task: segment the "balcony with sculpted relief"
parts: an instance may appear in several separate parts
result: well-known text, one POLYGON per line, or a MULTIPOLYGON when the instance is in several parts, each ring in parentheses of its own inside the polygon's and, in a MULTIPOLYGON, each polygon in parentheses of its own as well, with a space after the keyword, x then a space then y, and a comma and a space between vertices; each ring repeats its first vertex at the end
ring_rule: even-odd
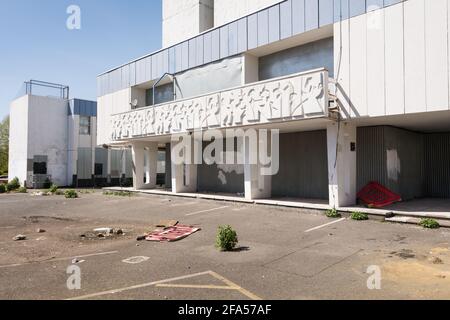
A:
POLYGON ((328 118, 329 114, 328 71, 324 69, 317 69, 279 78, 254 83, 235 88, 196 97, 133 110, 125 113, 111 115, 111 140, 118 143, 138 139, 192 132, 198 130, 235 128, 258 125, 282 125, 287 122, 300 121, 307 119, 328 118))

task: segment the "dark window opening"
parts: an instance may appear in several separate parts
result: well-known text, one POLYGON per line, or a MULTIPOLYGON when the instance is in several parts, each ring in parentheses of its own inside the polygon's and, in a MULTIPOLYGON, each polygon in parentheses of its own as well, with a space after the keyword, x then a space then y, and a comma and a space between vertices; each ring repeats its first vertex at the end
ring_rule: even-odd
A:
POLYGON ((45 162, 34 162, 33 165, 33 174, 41 174, 46 175, 47 173, 47 163, 45 162))

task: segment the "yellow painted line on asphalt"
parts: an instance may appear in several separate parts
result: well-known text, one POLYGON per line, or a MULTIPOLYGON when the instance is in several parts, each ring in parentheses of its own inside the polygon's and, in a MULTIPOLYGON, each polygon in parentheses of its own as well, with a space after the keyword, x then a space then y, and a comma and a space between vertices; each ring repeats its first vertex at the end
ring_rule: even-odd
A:
POLYGON ((104 291, 77 297, 68 299, 66 300, 82 300, 100 297, 101 296, 114 294, 123 292, 133 290, 144 288, 157 285, 157 284, 161 284, 169 282, 177 281, 196 277, 209 274, 209 270, 205 272, 198 273, 191 275, 189 275, 173 278, 157 281, 127 287, 116 289, 104 291))
POLYGON ((183 288, 202 289, 208 289, 227 290, 236 290, 236 288, 228 286, 205 285, 199 285, 179 284, 159 284, 155 286, 157 287, 174 288, 183 288))
POLYGON ((329 223, 324 224, 320 226, 316 227, 310 229, 305 231, 305 233, 307 233, 321 229, 326 227, 343 221, 347 219, 345 218, 341 218, 343 219, 336 220, 329 223))
POLYGON ((219 210, 229 208, 229 206, 224 206, 222 207, 221 207, 205 210, 195 212, 191 213, 185 215, 187 216, 191 216, 200 214, 210 212, 219 210))
POLYGON ((247 290, 239 286, 235 283, 218 274, 213 271, 210 271, 209 274, 219 280, 225 283, 231 287, 238 291, 242 294, 253 300, 262 300, 262 298, 261 298, 247 290))
POLYGON ((214 289, 221 290, 234 290, 239 292, 245 296, 253 300, 262 300, 261 298, 247 290, 239 286, 233 282, 218 274, 212 271, 203 272, 172 278, 136 285, 117 289, 108 290, 104 291, 81 296, 67 299, 68 300, 83 300, 97 298, 107 295, 111 295, 128 291, 150 287, 180 288, 193 289, 205 289, 210 290, 214 289), (206 285, 175 284, 169 284, 172 282, 189 279, 205 275, 210 275, 215 278, 226 284, 228 286, 206 285))
POLYGON ((17 267, 22 266, 34 264, 45 263, 57 262, 59 261, 72 260, 78 258, 86 258, 90 257, 107 255, 114 254, 118 253, 118 251, 111 251, 109 252, 104 252, 75 256, 71 257, 57 258, 40 261, 36 261, 23 263, 16 264, 4 265, 0 266, 0 269, 3 268, 17 267))

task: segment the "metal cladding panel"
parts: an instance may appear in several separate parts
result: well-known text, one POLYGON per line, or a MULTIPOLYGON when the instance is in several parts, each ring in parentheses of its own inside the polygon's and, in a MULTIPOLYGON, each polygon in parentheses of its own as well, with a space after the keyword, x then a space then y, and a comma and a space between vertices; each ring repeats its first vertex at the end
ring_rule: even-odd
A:
POLYGON ((358 128, 357 133, 357 191, 360 190, 370 182, 373 181, 377 182, 385 186, 387 183, 386 164, 384 140, 384 127, 380 126, 375 127, 366 127, 358 128))
POLYGON ((325 199, 329 198, 328 173, 327 136, 326 130, 293 133, 280 134, 280 168, 278 174, 272 177, 272 195, 275 197, 285 197, 325 199))
POLYGON ((384 5, 385 7, 388 6, 396 4, 407 0, 384 0, 384 5))
POLYGON ((228 56, 229 56, 229 42, 228 37, 229 39, 228 30, 229 30, 228 25, 226 25, 220 28, 220 59, 224 58, 228 56))
POLYGON ((281 6, 277 5, 276 6, 269 8, 269 42, 275 42, 280 40, 280 7, 281 6))
POLYGON ((292 36, 292 0, 287 0, 289 1, 283 2, 280 5, 280 38, 283 39, 288 38, 292 36))
POLYGON ((351 0, 334 0, 334 22, 338 22, 342 20, 348 19, 350 14, 349 11, 350 10, 349 5, 349 1, 351 0))
POLYGON ((173 73, 177 72, 175 71, 176 69, 175 52, 175 48, 173 47, 171 47, 168 52, 168 61, 169 59, 168 65, 169 73, 173 74, 173 73))
POLYGON ((128 65, 126 65, 121 68, 122 72, 122 75, 121 88, 126 88, 130 87, 130 66, 128 65))
POLYGON ((127 149, 125 152, 125 159, 126 167, 125 165, 126 170, 125 174, 127 178, 133 176, 133 172, 132 169, 133 167, 132 154, 131 150, 127 149))
POLYGON ((114 178, 120 178, 120 177, 122 170, 122 151, 116 150, 111 150, 111 177, 114 178))
POLYGON ((175 71, 178 72, 182 71, 182 44, 175 46, 175 71))
POLYGON ((425 171, 426 175, 425 182, 426 193, 428 197, 446 198, 450 198, 450 132, 444 133, 429 134, 425 135, 425 171))
POLYGON ((258 46, 263 46, 269 43, 269 10, 267 9, 262 11, 258 12, 257 16, 258 24, 258 46))
POLYGON ((204 64, 204 36, 202 35, 196 38, 196 65, 199 66, 204 64))
POLYGON ((248 48, 249 50, 258 47, 258 18, 257 14, 254 14, 248 17, 248 48))
POLYGON ((169 72, 169 52, 168 50, 164 50, 161 54, 160 59, 161 59, 160 64, 161 62, 161 75, 169 72))
MULTIPOLYGON (((189 43, 190 42, 186 41, 182 43, 182 71, 185 70, 189 69, 189 43)), ((157 77, 153 78, 156 79, 156 78, 157 77)))
POLYGON ((131 63, 129 67, 129 80, 130 86, 132 86, 136 85, 136 63, 131 63))
POLYGON ((366 0, 349 0, 350 16, 350 17, 354 17, 365 13, 366 11, 366 0))
POLYGON ((293 35, 299 34, 305 32, 305 0, 292 0, 292 17, 293 31, 293 35))
POLYGON ((247 51, 248 48, 247 43, 247 18, 243 18, 238 21, 238 51, 239 53, 247 51))
POLYGON ((217 30, 213 30, 211 34, 212 48, 212 61, 215 61, 220 59, 220 29, 215 29, 217 30))
POLYGON ((204 56, 204 63, 206 64, 211 62, 212 60, 212 40, 211 33, 208 33, 204 35, 204 43, 203 47, 204 51, 203 58, 204 56))
POLYGON ((334 23, 334 0, 320 0, 319 3, 319 27, 323 26, 334 23))
POLYGON ((153 56, 152 57, 152 65, 151 69, 152 73, 150 74, 152 74, 151 78, 153 79, 157 79, 158 77, 158 54, 153 56))
POLYGON ((103 168, 102 169, 102 173, 101 177, 105 178, 107 177, 108 169, 108 150, 100 148, 96 148, 95 151, 95 164, 102 164, 103 168))
POLYGON ((237 21, 230 24, 228 30, 228 43, 229 55, 234 55, 238 53, 238 23, 237 21))
POLYGON ((97 76, 96 84, 97 82, 97 88, 96 93, 97 91, 97 96, 102 96, 104 95, 102 89, 102 76, 98 77, 97 76))
POLYGON ((189 68, 193 68, 197 66, 197 54, 196 56, 197 46, 196 40, 195 38, 188 41, 189 53, 189 68))
POLYGON ((305 1, 305 31, 316 29, 319 27, 319 0, 309 0, 305 1))
POLYGON ((87 179, 91 179, 92 177, 92 149, 90 148, 78 148, 77 170, 77 178, 81 180, 87 179))

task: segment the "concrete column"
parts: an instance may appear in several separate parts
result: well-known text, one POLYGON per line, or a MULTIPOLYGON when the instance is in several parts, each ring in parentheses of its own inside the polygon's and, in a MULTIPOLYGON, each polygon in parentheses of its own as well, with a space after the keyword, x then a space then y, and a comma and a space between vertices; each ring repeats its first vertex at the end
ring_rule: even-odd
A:
MULTIPOLYGON (((190 161, 190 163, 185 162, 180 164, 175 163, 172 157, 171 162, 172 190, 173 193, 192 193, 197 192, 197 166, 194 162, 194 152, 193 145, 186 147, 190 161)), ((177 143, 171 142, 171 149, 172 150, 177 143)), ((171 150, 170 154, 174 156, 174 154, 171 150)))
POLYGON ((158 143, 147 143, 145 150, 145 172, 146 182, 144 188, 148 189, 152 189, 156 188, 157 182, 157 173, 158 151, 158 143))
POLYGON ((132 163, 133 173, 133 188, 136 190, 142 189, 144 185, 144 154, 145 144, 141 143, 133 143, 132 146, 132 157, 133 165, 132 163))
MULTIPOLYGON (((271 197, 272 191, 272 175, 263 175, 262 171, 264 167, 261 163, 260 152, 261 147, 263 147, 262 143, 267 143, 259 139, 259 131, 256 131, 256 141, 247 136, 243 140, 244 172, 245 186, 245 197, 247 200, 266 199, 271 197)), ((268 145, 266 150, 270 150, 270 134, 267 141, 268 145)))
POLYGON ((329 194, 330 206, 336 208, 348 206, 356 204, 357 193, 356 186, 356 140, 357 132, 355 124, 344 122, 339 123, 333 122, 327 126, 328 161, 329 183, 329 194))

